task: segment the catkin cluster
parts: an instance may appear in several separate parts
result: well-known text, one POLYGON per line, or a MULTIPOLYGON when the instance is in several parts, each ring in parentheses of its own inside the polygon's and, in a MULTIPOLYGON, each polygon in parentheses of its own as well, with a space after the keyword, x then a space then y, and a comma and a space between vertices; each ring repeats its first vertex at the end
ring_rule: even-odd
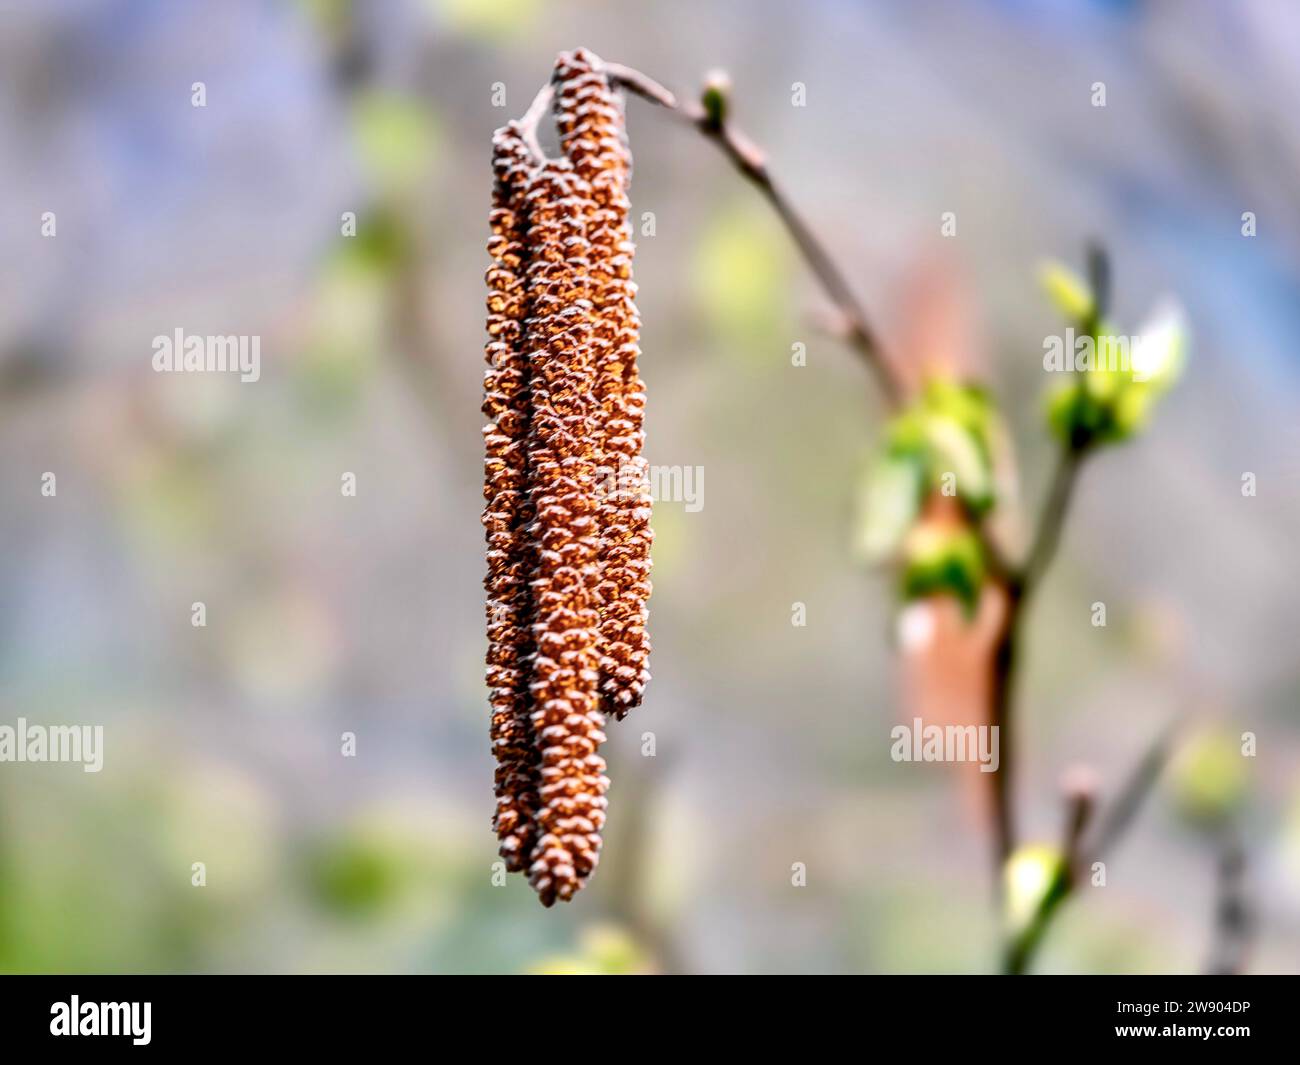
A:
POLYGON ((497 764, 495 829, 508 870, 524 871, 545 905, 572 898, 598 862, 609 781, 599 751, 607 714, 621 717, 640 703, 648 677, 647 601, 650 593, 650 500, 642 450, 645 395, 637 368, 639 320, 635 304, 628 194, 631 166, 620 103, 596 57, 580 50, 556 61, 554 101, 563 157, 539 159, 518 122, 503 127, 494 137, 485 388, 485 513, 487 544, 487 681, 490 693, 492 745, 497 764))

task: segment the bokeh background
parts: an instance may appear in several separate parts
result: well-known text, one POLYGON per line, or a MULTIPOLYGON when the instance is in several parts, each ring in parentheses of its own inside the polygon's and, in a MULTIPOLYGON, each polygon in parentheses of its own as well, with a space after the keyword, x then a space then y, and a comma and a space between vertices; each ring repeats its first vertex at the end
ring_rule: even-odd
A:
POLYGON ((656 507, 653 686, 642 710, 611 730, 611 825, 596 881, 571 905, 544 912, 520 878, 492 886, 491 767, 483 682, 480 396, 489 134, 527 106, 559 50, 584 45, 689 93, 712 68, 731 72, 737 122, 768 149, 774 170, 843 263, 893 351, 953 364, 989 382, 1017 439, 1023 499, 1040 499, 1052 449, 1043 422, 1042 339, 1060 326, 1034 279, 1045 256, 1078 264, 1090 236, 1112 250, 1118 319, 1133 326, 1162 293, 1183 301, 1194 337, 1186 373, 1139 442, 1103 453, 1085 472, 1059 561, 1034 605, 1022 690, 1020 813, 1029 840, 1059 838, 1061 773, 1087 763, 1109 796, 1169 717, 1186 718, 1192 742, 1256 732, 1257 758, 1199 756, 1166 777, 1109 863, 1108 883, 1071 901, 1035 966, 1042 971, 1198 971, 1210 949, 1217 858, 1187 805, 1218 802, 1247 843, 1246 893, 1256 918, 1249 971, 1300 971, 1300 798, 1295 545, 1300 533, 1297 336, 1300 325, 1300 8, 1283 2, 546 2, 542 0, 64 1, 0 7, 0 719, 105 725, 105 769, 0 763, 0 971, 991 971, 998 965, 980 796, 956 768, 892 763, 888 729, 910 714, 900 688, 893 583, 854 552, 855 504, 883 414, 866 371, 816 320, 827 305, 768 211, 710 145, 638 100, 629 104, 636 212, 655 216, 638 249, 650 461, 705 468, 704 508, 656 507), (262 336, 262 380, 151 372, 152 337, 174 331, 262 336), (344 211, 358 213, 358 237, 339 235, 344 211), (957 212, 957 236, 939 237, 943 211, 957 212), (1108 604, 1107 628, 1090 625, 1092 602, 1108 604), (1258 236, 1242 237, 1241 212, 1256 212, 1258 236), (191 887, 192 862, 206 862, 207 887, 191 887), (192 602, 207 604, 207 627, 190 625, 192 602), (341 496, 343 471, 358 476, 357 498, 341 496), (808 366, 791 367, 792 343, 807 344, 808 366), (1242 472, 1257 474, 1258 496, 1241 496, 1242 472), (791 886, 791 863, 806 863, 807 887, 791 886))

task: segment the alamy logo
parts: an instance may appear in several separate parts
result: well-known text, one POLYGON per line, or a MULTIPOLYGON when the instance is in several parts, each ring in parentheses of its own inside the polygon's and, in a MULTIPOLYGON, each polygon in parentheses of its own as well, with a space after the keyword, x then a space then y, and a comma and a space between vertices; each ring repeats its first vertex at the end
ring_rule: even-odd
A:
POLYGON ((953 725, 924 725, 921 718, 914 718, 911 726, 897 724, 891 731, 891 758, 897 762, 980 762, 980 772, 987 773, 996 772, 1000 764, 999 741, 999 726, 953 725))
POLYGON ((179 326, 172 335, 157 335, 151 344, 154 352, 152 367, 157 372, 237 372, 244 383, 256 382, 260 377, 260 335, 186 335, 179 326))
POLYGON ((15 726, 0 725, 0 762, 81 762, 86 773, 98 773, 103 767, 103 726, 34 725, 28 723, 26 718, 19 717, 15 726))
POLYGON ((1048 372, 1082 372, 1102 371, 1130 373, 1135 381, 1147 381, 1165 367, 1169 345, 1168 338, 1162 330, 1143 335, 1103 335, 1096 337, 1086 332, 1077 334, 1073 328, 1068 328, 1063 335, 1051 335, 1044 339, 1043 369, 1048 372))
POLYGON ((637 500, 647 496, 656 503, 667 502, 682 502, 687 513, 698 513, 704 507, 704 468, 700 466, 674 466, 650 465, 641 460, 630 462, 620 460, 617 467, 601 466, 597 468, 597 493, 603 499, 637 500))
POLYGON ((83 1002, 74 994, 68 1002, 54 1002, 51 1007, 50 1034, 56 1036, 131 1036, 134 1045, 148 1045, 151 1039, 151 1003, 101 1002, 83 1002))

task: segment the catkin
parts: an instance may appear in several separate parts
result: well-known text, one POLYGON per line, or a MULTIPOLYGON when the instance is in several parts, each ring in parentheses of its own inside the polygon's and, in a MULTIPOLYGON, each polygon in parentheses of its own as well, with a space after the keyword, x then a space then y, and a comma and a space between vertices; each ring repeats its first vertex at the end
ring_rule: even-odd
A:
POLYGON ((559 56, 554 72, 556 119, 564 152, 591 190, 584 204, 590 246, 590 268, 596 374, 595 391, 602 409, 597 441, 602 457, 600 621, 602 686, 609 710, 620 718, 641 702, 647 681, 650 645, 646 629, 650 591, 651 508, 646 463, 642 456, 645 395, 637 365, 640 322, 632 277, 633 244, 628 193, 632 168, 621 103, 595 56, 582 49, 559 56))
POLYGON ((561 56, 556 67, 555 111, 564 157, 542 160, 518 123, 507 124, 494 138, 485 389, 485 525, 487 532, 488 679, 493 753, 497 760, 495 829, 508 870, 525 871, 544 905, 573 898, 598 864, 609 783, 600 751, 607 712, 621 717, 641 701, 648 678, 647 600, 650 593, 650 500, 642 450, 645 395, 637 367, 639 330, 628 197, 631 169, 621 107, 597 58, 582 50, 561 56))
POLYGON ((525 272, 528 265, 526 203, 531 155, 514 123, 496 131, 493 154, 494 184, 488 250, 493 262, 487 272, 488 335, 483 413, 489 421, 485 428, 485 513, 488 573, 485 580, 488 631, 487 680, 492 710, 490 735, 497 763, 495 827, 506 868, 517 872, 525 867, 534 845, 539 794, 538 753, 531 728, 530 677, 532 604, 529 585, 535 561, 527 531, 533 515, 527 492, 527 446, 531 401, 524 328, 528 307, 525 272))
POLYGON ((528 192, 530 262, 528 272, 530 314, 526 326, 532 389, 528 458, 534 519, 530 532, 538 557, 532 588, 535 613, 532 724, 540 754, 540 802, 530 881, 545 905, 571 897, 596 867, 606 806, 605 763, 596 750, 605 739, 599 701, 599 598, 600 534, 596 494, 598 406, 595 399, 588 242, 582 203, 591 190, 567 159, 544 163, 528 192))

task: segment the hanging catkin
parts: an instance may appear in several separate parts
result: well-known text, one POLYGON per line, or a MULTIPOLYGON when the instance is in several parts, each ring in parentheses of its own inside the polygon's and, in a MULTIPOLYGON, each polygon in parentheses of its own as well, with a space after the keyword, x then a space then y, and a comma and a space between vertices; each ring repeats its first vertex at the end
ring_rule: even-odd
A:
POLYGON ((531 155, 513 122, 495 133, 493 148, 494 184, 488 250, 493 262, 487 272, 488 308, 484 413, 488 420, 485 430, 485 513, 488 572, 485 580, 488 630, 487 681, 490 690, 492 748, 497 761, 495 826, 506 868, 517 872, 526 866, 535 840, 535 816, 539 801, 538 753, 531 726, 530 675, 532 603, 529 582, 535 562, 527 530, 532 518, 527 489, 527 442, 531 400, 524 328, 528 308, 525 271, 528 265, 526 203, 531 155))
POLYGON ((593 390, 595 376, 589 254, 583 203, 592 193, 569 160, 547 161, 535 175, 528 193, 529 303, 527 342, 532 383, 528 459, 534 520, 530 531, 538 559, 533 580, 535 658, 532 679, 532 726, 540 754, 540 802, 530 881, 545 905, 571 898, 596 867, 605 817, 606 765, 596 750, 605 738, 599 700, 599 597, 600 535, 596 489, 600 411, 593 390))
POLYGON ((647 674, 646 602, 650 592, 650 504, 642 450, 645 397, 637 368, 639 320, 635 303, 628 193, 631 166, 620 105, 597 58, 581 50, 557 61, 555 105, 564 158, 547 161, 519 123, 508 124, 494 137, 494 186, 489 253, 485 400, 488 657, 492 746, 497 761, 495 826, 503 859, 511 872, 524 869, 544 905, 574 897, 598 864, 609 784, 600 750, 607 711, 621 716, 642 700, 647 674))
POLYGON ((642 456, 645 395, 637 365, 640 322, 632 277, 633 245, 628 194, 632 169, 622 106, 597 57, 583 49, 559 55, 554 72, 556 119, 564 152, 591 191, 584 204, 589 242, 596 396, 602 408, 597 440, 602 459, 600 616, 602 689, 608 709, 620 718, 641 702, 647 681, 650 645, 646 629, 650 590, 651 506, 646 465, 642 456))

